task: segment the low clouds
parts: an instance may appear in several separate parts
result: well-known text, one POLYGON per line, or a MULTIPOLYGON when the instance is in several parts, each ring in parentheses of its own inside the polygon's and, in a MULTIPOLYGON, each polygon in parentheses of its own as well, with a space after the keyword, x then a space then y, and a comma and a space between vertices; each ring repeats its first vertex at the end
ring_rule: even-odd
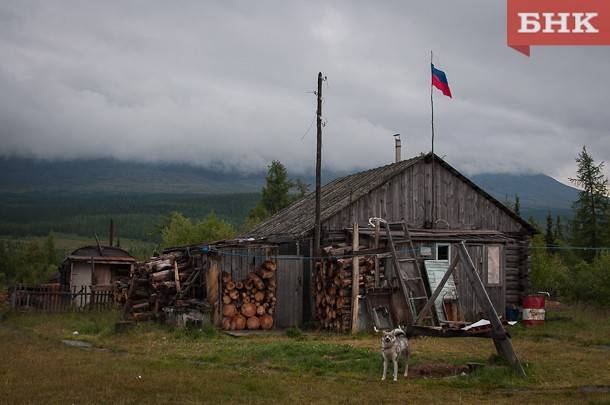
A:
POLYGON ((336 171, 371 167, 392 161, 393 133, 403 133, 403 157, 430 150, 429 50, 434 48, 440 68, 446 71, 455 99, 435 94, 436 150, 451 163, 468 173, 496 171, 521 172, 540 171, 564 179, 572 174, 575 154, 586 143, 597 160, 610 160, 607 101, 610 54, 605 47, 534 47, 530 59, 506 47, 504 3, 479 0, 437 4, 406 2, 231 2, 115 2, 4 2, 0 7, 0 154, 59 159, 90 157, 114 157, 125 160, 179 162, 241 170, 260 170, 274 158, 285 162, 293 172, 310 171, 315 160, 314 90, 319 69, 329 78, 324 88, 324 165, 336 171))

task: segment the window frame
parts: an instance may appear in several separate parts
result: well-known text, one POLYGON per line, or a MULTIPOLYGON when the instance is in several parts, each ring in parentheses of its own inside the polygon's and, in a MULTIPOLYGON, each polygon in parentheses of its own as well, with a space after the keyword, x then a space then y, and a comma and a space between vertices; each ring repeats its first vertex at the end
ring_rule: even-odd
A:
POLYGON ((503 283, 503 276, 502 272, 503 268, 503 263, 502 250, 501 245, 494 245, 487 245, 485 250, 486 262, 486 267, 485 265, 486 273, 486 286, 501 286, 503 283), (492 273, 490 273, 490 250, 497 250, 497 264, 498 268, 496 273, 497 275, 497 282, 489 280, 492 273))
POLYGON ((449 262, 451 258, 451 244, 449 243, 435 243, 435 245, 434 256, 436 261, 444 261, 449 262), (447 247, 447 259, 439 259, 439 247, 447 247))

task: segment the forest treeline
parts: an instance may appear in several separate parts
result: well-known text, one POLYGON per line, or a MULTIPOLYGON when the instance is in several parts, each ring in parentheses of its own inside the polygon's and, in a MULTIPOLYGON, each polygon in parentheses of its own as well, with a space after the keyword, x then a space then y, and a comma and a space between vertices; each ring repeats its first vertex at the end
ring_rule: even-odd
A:
POLYGON ((161 241, 161 229, 168 223, 172 212, 179 212, 189 218, 205 218, 211 211, 219 218, 237 228, 242 226, 249 212, 259 201, 261 197, 259 193, 210 195, 200 194, 108 194, 100 193, 90 194, 64 193, 60 194, 30 193, 12 194, 4 193, 0 195, 0 235, 17 238, 28 236, 43 236, 52 233, 80 235, 92 238, 96 233, 102 239, 106 239, 110 219, 114 220, 116 236, 156 243, 161 241))
POLYGON ((307 187, 302 181, 289 179, 286 168, 277 160, 269 165, 265 184, 259 194, 203 195, 77 195, 5 195, 0 198, 0 235, 10 234, 10 238, 0 239, 0 287, 16 283, 44 283, 56 272, 64 256, 70 252, 56 248, 53 232, 57 232, 81 235, 98 235, 103 245, 108 235, 110 219, 114 221, 115 241, 119 241, 121 237, 154 242, 146 245, 129 243, 121 245, 138 259, 144 259, 165 248, 184 245, 197 244, 236 237, 238 233, 247 230, 266 218, 289 205, 307 192, 307 187), (14 236, 30 236, 48 234, 44 241, 20 239, 14 236))

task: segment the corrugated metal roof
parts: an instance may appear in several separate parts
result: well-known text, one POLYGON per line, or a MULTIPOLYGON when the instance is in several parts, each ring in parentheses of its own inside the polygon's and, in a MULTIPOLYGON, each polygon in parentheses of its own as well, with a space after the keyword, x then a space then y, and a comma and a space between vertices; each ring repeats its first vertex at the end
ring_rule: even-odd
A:
MULTIPOLYGON (((324 221, 351 203, 387 181, 426 156, 422 155, 410 159, 346 176, 335 180, 321 187, 321 221, 324 221)), ((264 237, 272 235, 301 236, 314 228, 315 192, 312 192, 258 225, 246 234, 247 237, 264 237)))

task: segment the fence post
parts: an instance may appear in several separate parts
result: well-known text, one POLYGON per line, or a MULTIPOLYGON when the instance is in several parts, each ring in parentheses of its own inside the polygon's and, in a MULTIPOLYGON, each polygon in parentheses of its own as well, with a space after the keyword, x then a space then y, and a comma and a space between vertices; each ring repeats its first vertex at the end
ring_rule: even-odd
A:
POLYGON ((16 291, 15 287, 11 287, 10 291, 11 297, 11 307, 14 311, 15 310, 16 300, 16 291))

